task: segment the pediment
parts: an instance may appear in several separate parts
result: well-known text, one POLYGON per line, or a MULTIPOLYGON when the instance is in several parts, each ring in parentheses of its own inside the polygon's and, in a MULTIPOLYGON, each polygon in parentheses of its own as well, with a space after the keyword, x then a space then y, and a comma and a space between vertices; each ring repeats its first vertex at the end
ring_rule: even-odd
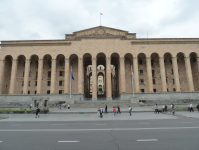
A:
POLYGON ((112 38, 117 37, 122 38, 120 37, 127 38, 136 38, 136 33, 128 33, 128 31, 121 30, 107 27, 103 26, 99 26, 95 27, 87 29, 74 32, 72 33, 74 34, 66 34, 66 39, 73 39, 90 38, 112 38))

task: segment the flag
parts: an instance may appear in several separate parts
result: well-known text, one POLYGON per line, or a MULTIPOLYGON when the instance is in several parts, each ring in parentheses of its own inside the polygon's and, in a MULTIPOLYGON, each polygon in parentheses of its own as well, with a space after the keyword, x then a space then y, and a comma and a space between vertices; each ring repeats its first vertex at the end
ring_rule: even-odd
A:
POLYGON ((132 77, 135 79, 134 77, 133 70, 132 71, 132 77))
POLYGON ((104 15, 101 13, 100 11, 100 15, 104 15))
POLYGON ((73 80, 74 80, 72 68, 71 66, 71 76, 73 80))

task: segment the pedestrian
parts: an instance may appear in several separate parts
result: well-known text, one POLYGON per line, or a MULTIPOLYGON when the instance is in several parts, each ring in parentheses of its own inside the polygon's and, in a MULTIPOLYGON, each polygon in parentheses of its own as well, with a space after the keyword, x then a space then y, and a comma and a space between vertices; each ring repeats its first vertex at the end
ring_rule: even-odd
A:
POLYGON ((117 115, 118 113, 121 114, 119 105, 118 104, 118 108, 117 115))
POLYGON ((165 105, 165 111, 167 114, 167 105, 165 105))
POLYGON ((70 104, 68 104, 68 108, 70 111, 70 104))
POLYGON ((190 104, 190 112, 193 111, 194 113, 193 107, 191 102, 190 104))
POLYGON ((39 115, 38 115, 40 111, 40 110, 37 106, 36 111, 36 117, 35 118, 39 117, 39 115))
POLYGON ((171 106, 170 115, 172 112, 172 108, 173 106, 171 102, 170 108, 171 106))
POLYGON ((101 106, 100 111, 100 118, 103 118, 102 112, 103 114, 103 108, 101 106))
POLYGON ((100 116, 100 107, 98 107, 97 112, 99 118, 100 116))
POLYGON ((157 115, 157 111, 159 114, 157 103, 155 106, 155 112, 157 115))
POLYGON ((199 102, 196 107, 198 110, 198 114, 199 112, 199 102))
POLYGON ((114 106, 113 108, 113 114, 114 118, 116 114, 116 110, 114 106))
POLYGON ((107 109, 108 109, 106 104, 105 107, 105 113, 108 113, 107 109))
POLYGON ((174 117, 175 115, 175 111, 173 103, 172 105, 172 113, 174 117))
POLYGON ((30 111, 32 107, 32 102, 30 105, 30 111))
POLYGON ((164 114, 165 110, 165 105, 163 103, 163 109, 162 111, 164 114))
POLYGON ((60 105, 60 111, 61 109, 61 103, 60 105))
POLYGON ((188 105, 188 107, 187 111, 190 111, 190 104, 188 103, 187 107, 188 105))
POLYGON ((132 107, 129 106, 129 113, 131 117, 131 115, 132 107))
POLYGON ((80 102, 81 100, 81 95, 80 97, 80 102))

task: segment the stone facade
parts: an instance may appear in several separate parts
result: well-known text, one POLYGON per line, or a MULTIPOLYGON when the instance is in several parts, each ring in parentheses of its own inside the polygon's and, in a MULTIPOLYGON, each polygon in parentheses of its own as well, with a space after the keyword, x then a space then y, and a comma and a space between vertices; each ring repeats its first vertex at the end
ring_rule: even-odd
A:
POLYGON ((193 38, 136 38, 136 34, 125 31, 101 26, 75 32, 72 34, 66 34, 64 40, 45 40, 11 41, 1 41, 0 60, 0 94, 4 95, 53 94, 70 94, 70 88, 71 68, 75 79, 71 81, 71 93, 83 95, 84 98, 91 98, 96 100, 103 95, 98 95, 98 76, 102 74, 103 78, 104 99, 111 100, 125 93, 132 93, 134 88, 135 93, 189 92, 199 91, 199 63, 198 59, 199 49, 199 38, 193 38), (102 64, 105 68, 101 72, 97 67, 102 64), (90 76, 92 76, 92 86, 90 86, 90 76), (132 87, 132 69, 134 76, 132 87), (92 69, 88 71, 88 66, 92 66, 92 69), (114 66, 114 71, 110 68, 114 66))

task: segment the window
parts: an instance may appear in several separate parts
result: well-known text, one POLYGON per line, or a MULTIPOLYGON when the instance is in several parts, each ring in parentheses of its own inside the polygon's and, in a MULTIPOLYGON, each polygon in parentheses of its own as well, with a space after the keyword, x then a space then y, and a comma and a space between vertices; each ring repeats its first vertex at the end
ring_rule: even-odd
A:
POLYGON ((167 78, 167 72, 165 68, 165 75, 167 78))
POLYGON ((30 91, 28 91, 28 94, 30 94, 30 91))
POLYGON ((197 61, 196 58, 193 58, 193 62, 195 63, 197 61))
POLYGON ((151 66, 154 66, 154 62, 155 61, 151 60, 151 66))
POLYGON ((22 76, 24 77, 24 71, 22 76))
POLYGON ((62 94, 62 90, 59 90, 59 94, 62 94))
POLYGON ((167 87, 167 92, 169 92, 169 89, 167 87))
POLYGON ((38 72, 36 70, 36 75, 35 79, 37 79, 38 75, 38 72))
POLYGON ((175 88, 173 88, 173 92, 176 92, 175 88))
POLYGON ((37 94, 37 91, 35 91, 35 94, 37 94))
POLYGON ((171 69, 171 73, 173 76, 173 69, 171 69))
POLYGON ((37 81, 35 81, 35 86, 37 86, 37 81))
POLYGON ((59 81, 59 86, 62 86, 62 81, 59 81))
POLYGON ((30 80, 28 85, 30 86, 30 80))
POLYGON ((155 70, 152 70, 152 77, 156 76, 155 75, 155 70))
POLYGON ((140 75, 143 75, 143 70, 140 70, 140 75))
POLYGON ((48 84, 46 85, 50 86, 51 85, 51 81, 48 81, 48 84))
POLYGON ((47 94, 50 94, 50 90, 47 90, 47 94))
POLYGON ((144 80, 142 79, 141 78, 140 82, 143 86, 144 83, 144 80))
POLYGON ((166 82, 168 85, 168 80, 166 78, 166 82))
POLYGON ((175 84, 175 80, 173 79, 172 78, 172 83, 175 84))
POLYGON ((139 64, 142 65, 142 60, 139 60, 139 64))
POLYGON ((29 73, 29 77, 31 77, 31 70, 29 73))
POLYGON ((156 92, 156 89, 153 89, 153 92, 156 92))
POLYGON ((51 71, 48 71, 48 78, 51 78, 51 71))
POLYGON ((24 86, 24 81, 22 81, 22 86, 24 86))
POLYGON ((144 89, 141 89, 141 92, 144 93, 144 89))
POLYGON ((20 93, 23 94, 23 91, 20 93))
POLYGON ((60 76, 63 76, 63 71, 60 71, 60 76))
POLYGON ((172 64, 172 60, 170 58, 170 64, 172 64))
POLYGON ((155 79, 153 79, 153 84, 155 84, 155 79))
POLYGON ((63 66, 63 61, 60 61, 60 66, 63 66))

